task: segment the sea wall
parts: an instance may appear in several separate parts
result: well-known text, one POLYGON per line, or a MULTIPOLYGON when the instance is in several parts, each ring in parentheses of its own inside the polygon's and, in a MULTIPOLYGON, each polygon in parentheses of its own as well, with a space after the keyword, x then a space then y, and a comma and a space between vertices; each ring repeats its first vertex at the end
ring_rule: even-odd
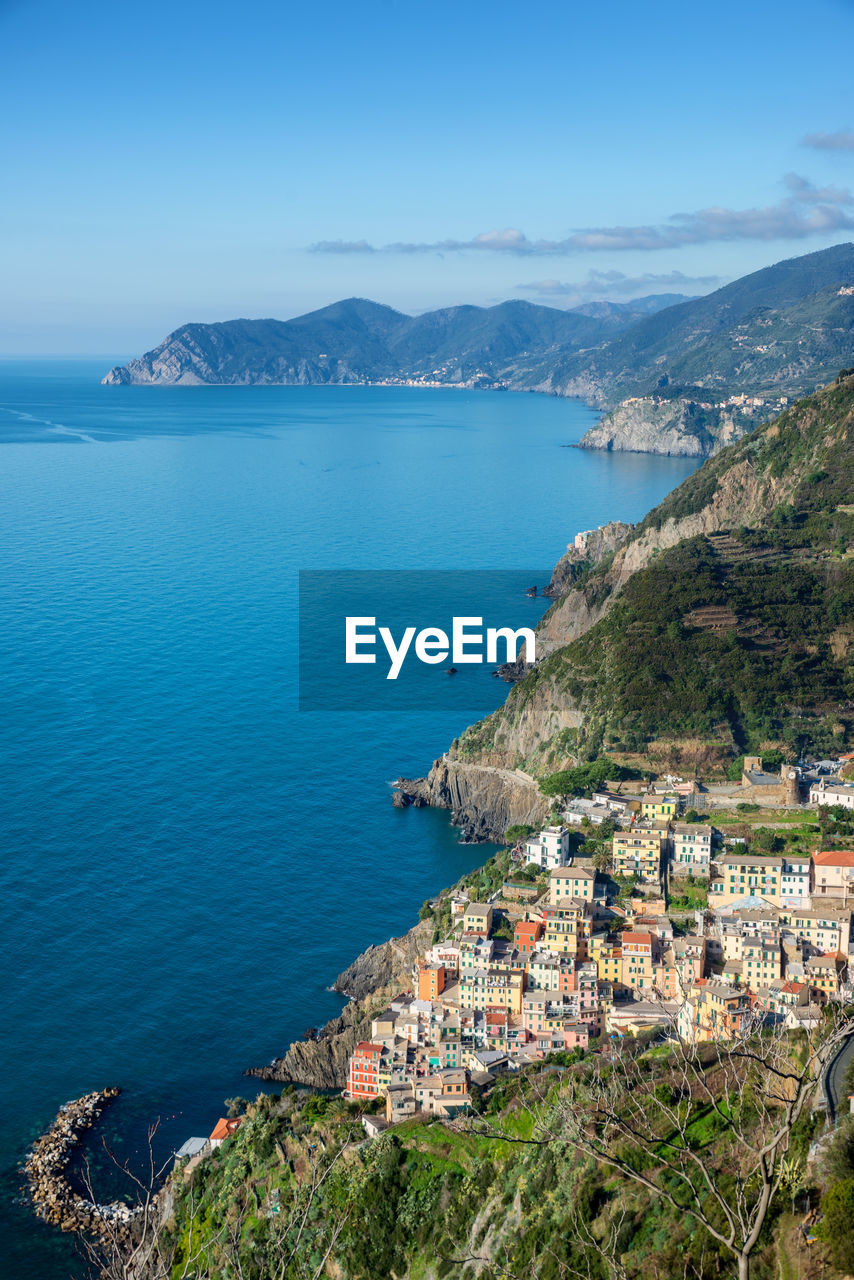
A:
POLYGON ((47 1132, 35 1142, 26 1160, 25 1169, 36 1211, 45 1221, 67 1232, 80 1232, 97 1236, 107 1234, 113 1236, 130 1227, 138 1211, 120 1202, 100 1204, 79 1195, 67 1180, 66 1171, 76 1149, 105 1108, 119 1093, 118 1088, 108 1088, 81 1097, 63 1106, 47 1132))

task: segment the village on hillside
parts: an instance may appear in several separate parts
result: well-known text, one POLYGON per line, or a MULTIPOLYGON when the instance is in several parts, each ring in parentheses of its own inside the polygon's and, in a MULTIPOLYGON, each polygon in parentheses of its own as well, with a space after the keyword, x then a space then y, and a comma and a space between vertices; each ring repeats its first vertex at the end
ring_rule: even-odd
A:
MULTIPOLYGON (((759 757, 745 757, 741 779, 733 786, 707 787, 670 776, 637 795, 625 784, 564 800, 553 824, 517 838, 507 852, 509 873, 482 902, 460 887, 427 904, 448 927, 413 965, 411 989, 399 993, 371 1018, 370 1039, 357 1043, 350 1057, 344 1098, 365 1106, 362 1123, 369 1138, 416 1115, 453 1119, 472 1109, 474 1099, 501 1076, 542 1060, 565 1066, 587 1051, 644 1031, 677 1036, 688 1043, 729 1039, 761 1021, 809 1031, 817 1027, 826 1003, 854 1000, 854 968, 849 979, 854 903, 854 783, 847 781, 854 755, 801 768, 786 764, 770 772, 759 757)), ((220 1119, 209 1138, 190 1138, 175 1155, 195 1162, 237 1132, 241 1116, 220 1119)))
POLYGON ((852 997, 848 973, 854 893, 854 839, 828 840, 839 847, 757 854, 736 821, 715 825, 695 808, 731 805, 731 818, 760 817, 764 845, 786 847, 785 831, 810 831, 819 845, 823 832, 816 817, 854 833, 854 787, 839 776, 850 759, 822 762, 807 771, 783 764, 777 772, 765 772, 760 758, 747 758, 740 783, 714 796, 674 778, 638 796, 611 789, 567 801, 561 821, 518 841, 511 853, 511 875, 483 902, 461 891, 449 897, 451 927, 414 965, 411 990, 399 994, 371 1021, 371 1038, 357 1044, 351 1056, 345 1097, 368 1104, 384 1098, 386 1107, 362 1120, 369 1135, 420 1113, 451 1119, 472 1106, 472 1091, 485 1089, 499 1076, 548 1057, 559 1062, 611 1039, 656 1029, 691 1042, 729 1038, 761 1018, 792 1029, 817 1027, 823 1004, 852 997), (604 833, 593 856, 584 850, 604 833))

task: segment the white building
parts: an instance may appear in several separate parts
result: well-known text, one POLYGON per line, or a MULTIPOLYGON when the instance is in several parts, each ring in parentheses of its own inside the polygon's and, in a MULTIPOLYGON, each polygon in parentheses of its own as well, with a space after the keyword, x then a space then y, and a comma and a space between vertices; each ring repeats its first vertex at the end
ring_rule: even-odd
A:
POLYGON ((570 832, 568 827, 554 826, 542 830, 539 835, 526 841, 526 862, 544 869, 557 869, 568 865, 570 853, 570 832))
POLYGON ((674 823, 671 831, 669 859, 671 873, 677 875, 694 875, 708 878, 710 870, 712 841, 712 825, 687 823, 674 823))
POLYGON ((780 898, 782 906, 799 906, 808 907, 810 903, 810 864, 808 859, 796 859, 784 858, 781 876, 780 898))
POLYGON ((823 778, 811 785, 809 795, 809 804, 828 806, 828 807, 839 806, 854 810, 854 785, 830 781, 823 778))

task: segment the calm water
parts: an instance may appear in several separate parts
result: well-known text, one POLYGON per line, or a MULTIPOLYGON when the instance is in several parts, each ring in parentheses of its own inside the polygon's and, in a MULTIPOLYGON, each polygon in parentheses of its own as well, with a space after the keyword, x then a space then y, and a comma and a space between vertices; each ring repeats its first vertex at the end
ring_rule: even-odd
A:
MULTIPOLYGON (((4 951, 2 1213, 3 1276, 60 1280, 77 1266, 70 1243, 41 1227, 17 1201, 22 1152, 65 1099, 114 1081, 127 1090, 114 1118, 123 1151, 133 1149, 142 1123, 160 1114, 169 1143, 211 1131, 225 1096, 250 1091, 241 1071, 281 1053, 292 1038, 337 1012, 341 1002, 326 987, 362 947, 409 927, 422 900, 482 859, 483 852, 459 845, 444 813, 392 809, 387 782, 401 773, 421 773, 465 724, 459 714, 309 714, 296 712, 296 586, 298 569, 549 568, 574 532, 613 518, 637 518, 692 470, 691 461, 585 453, 562 446, 577 440, 596 415, 571 401, 508 394, 349 388, 101 388, 107 360, 92 364, 0 364, 0 695, 2 706, 0 814, 4 951)), ((496 704, 507 689, 493 682, 496 704)))

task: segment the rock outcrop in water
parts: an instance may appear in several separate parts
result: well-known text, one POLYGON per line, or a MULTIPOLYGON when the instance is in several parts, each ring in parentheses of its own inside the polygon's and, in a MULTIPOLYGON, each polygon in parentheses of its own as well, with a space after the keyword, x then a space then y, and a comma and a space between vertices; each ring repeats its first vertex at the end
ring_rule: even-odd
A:
POLYGON ((451 810, 451 823, 461 828, 465 840, 502 842, 507 827, 516 824, 539 825, 548 818, 550 803, 540 792, 536 782, 529 774, 493 766, 486 759, 476 765, 447 757, 436 760, 426 778, 410 780, 400 779, 400 790, 432 806, 451 810))
POLYGON ((730 410, 705 407, 690 398, 677 397, 663 400, 653 396, 632 398, 620 404, 586 432, 579 444, 580 448, 694 457, 708 457, 727 445, 734 442, 768 417, 769 413, 763 418, 730 410))
POLYGON ((349 1059, 357 1042, 370 1037, 371 1015, 402 987, 410 989, 413 965, 430 943, 433 922, 420 922, 404 935, 370 947, 339 975, 334 984, 334 990, 351 997, 351 1001, 337 1018, 330 1020, 319 1032, 316 1039, 293 1042, 284 1056, 267 1066, 248 1070, 247 1075, 270 1081, 290 1082, 323 1089, 344 1089, 349 1059))

